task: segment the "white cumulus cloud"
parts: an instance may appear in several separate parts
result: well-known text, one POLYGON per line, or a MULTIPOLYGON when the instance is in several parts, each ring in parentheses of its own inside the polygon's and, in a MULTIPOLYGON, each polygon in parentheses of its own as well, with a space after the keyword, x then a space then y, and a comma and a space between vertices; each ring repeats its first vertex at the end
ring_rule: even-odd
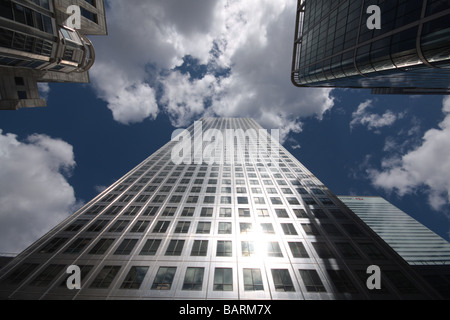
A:
POLYGON ((387 111, 381 115, 369 112, 369 109, 373 107, 373 100, 367 100, 360 104, 357 109, 352 115, 352 120, 350 123, 350 128, 353 129, 356 125, 360 125, 365 126, 370 130, 376 130, 382 127, 390 126, 394 124, 398 119, 403 117, 403 114, 401 113, 396 114, 390 110, 387 111))
POLYGON ((155 119, 161 111, 169 115, 174 126, 186 126, 202 116, 253 117, 267 128, 284 128, 285 133, 301 131, 301 118, 314 116, 319 118, 335 104, 330 89, 315 89, 295 88, 290 81, 290 73, 295 21, 296 3, 279 0, 193 0, 188 2, 173 0, 156 1, 134 0, 132 7, 121 1, 112 2, 108 12, 109 36, 95 38, 94 44, 97 54, 97 60, 91 72, 93 82, 99 96, 108 103, 115 120, 128 124, 142 121, 147 118, 155 119), (206 70, 203 74, 192 74, 175 68, 183 65, 186 57, 190 57, 199 65, 205 66, 206 70))
POLYGON ((383 162, 382 170, 369 169, 369 173, 374 185, 389 191, 396 191, 400 196, 422 190, 427 193, 429 202, 433 209, 437 210, 441 210, 450 203, 450 96, 443 99, 443 112, 445 116, 444 120, 439 124, 439 128, 434 128, 427 131, 423 136, 421 145, 394 161, 387 159, 383 162))
POLYGON ((20 252, 68 216, 77 204, 73 188, 69 184, 66 177, 70 174, 75 165, 74 157, 72 146, 62 140, 54 139, 45 135, 34 134, 21 142, 15 134, 4 134, 0 129, 0 252, 7 253, 15 253, 20 252))

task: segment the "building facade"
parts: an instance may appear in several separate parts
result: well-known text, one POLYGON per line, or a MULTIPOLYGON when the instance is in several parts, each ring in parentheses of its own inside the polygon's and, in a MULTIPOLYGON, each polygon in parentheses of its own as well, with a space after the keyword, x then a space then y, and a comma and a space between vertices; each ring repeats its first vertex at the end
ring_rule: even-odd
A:
POLYGON ((429 282, 446 298, 450 300, 450 243, 407 214, 396 207, 381 197, 349 196, 338 196, 341 201, 346 205, 372 229, 404 259, 429 282))
POLYGON ((0 271, 0 297, 4 299, 263 299, 435 299, 440 297, 405 261, 368 227, 277 141, 275 131, 271 135, 250 118, 204 118, 182 132, 87 204, 32 245, 0 271), (81 290, 69 290, 67 286, 67 267, 77 265, 81 271, 81 290), (370 290, 367 285, 368 266, 377 265, 381 271, 381 290, 370 290))
POLYGON ((450 90, 450 45, 448 40, 450 36, 450 7, 448 1, 436 0, 313 0, 298 0, 291 78, 293 84, 300 87, 371 88, 374 94, 448 94, 450 90), (374 27, 372 23, 376 17, 379 22, 379 28, 374 27), (372 10, 374 5, 379 8, 379 12, 372 10))
POLYGON ((31 107, 46 106, 46 101, 39 96, 38 82, 61 82, 84 83, 89 82, 89 70, 95 62, 95 52, 92 44, 87 35, 107 35, 104 0, 0 0, 0 110, 14 110, 31 107), (71 11, 67 12, 70 5, 77 5, 80 9, 80 29, 67 28, 66 20, 73 16, 71 11))

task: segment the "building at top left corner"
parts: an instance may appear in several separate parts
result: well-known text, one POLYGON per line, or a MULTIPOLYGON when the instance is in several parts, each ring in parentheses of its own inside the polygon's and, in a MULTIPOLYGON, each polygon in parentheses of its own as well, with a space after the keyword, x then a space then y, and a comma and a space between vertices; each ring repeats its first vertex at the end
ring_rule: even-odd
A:
POLYGON ((92 43, 87 36, 92 35, 107 35, 107 29, 104 0, 0 0, 0 110, 16 110, 25 108, 46 106, 46 102, 39 94, 38 83, 58 82, 63 83, 90 83, 89 70, 95 62, 95 52, 92 43))

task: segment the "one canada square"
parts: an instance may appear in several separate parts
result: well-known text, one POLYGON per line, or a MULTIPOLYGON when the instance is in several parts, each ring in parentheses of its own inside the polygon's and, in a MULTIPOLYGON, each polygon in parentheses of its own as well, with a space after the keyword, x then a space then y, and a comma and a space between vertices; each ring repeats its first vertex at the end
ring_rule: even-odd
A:
POLYGON ((232 299, 294 299, 434 299, 441 297, 409 267, 407 263, 369 228, 278 142, 272 132, 264 130, 254 120, 245 118, 203 118, 178 135, 83 207, 32 245, 0 271, 0 299, 232 299), (68 289, 68 266, 77 266, 81 272, 81 289, 68 289), (378 266, 381 273, 381 288, 369 288, 369 266, 378 266), (232 154, 227 161, 216 161, 220 154, 232 154))

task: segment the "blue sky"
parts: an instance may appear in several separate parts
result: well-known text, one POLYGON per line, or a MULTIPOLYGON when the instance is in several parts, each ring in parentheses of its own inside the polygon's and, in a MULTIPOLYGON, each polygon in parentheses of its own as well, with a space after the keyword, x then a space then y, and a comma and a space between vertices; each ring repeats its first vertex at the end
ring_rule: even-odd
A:
POLYGON ((109 35, 105 37, 90 37, 95 46, 97 59, 91 71, 91 84, 53 84, 42 86, 43 94, 48 97, 48 107, 0 113, 0 252, 19 252, 150 155, 170 139, 172 132, 178 127, 186 127, 202 116, 254 117, 266 129, 281 128, 285 147, 337 195, 377 195, 383 197, 448 240, 450 227, 450 100, 442 96, 407 96, 373 95, 367 90, 340 90, 296 88, 289 82, 296 1, 260 0, 233 1, 215 0, 177 1, 173 0, 134 0, 135 6, 130 8, 125 1, 108 2, 107 18, 109 35))

